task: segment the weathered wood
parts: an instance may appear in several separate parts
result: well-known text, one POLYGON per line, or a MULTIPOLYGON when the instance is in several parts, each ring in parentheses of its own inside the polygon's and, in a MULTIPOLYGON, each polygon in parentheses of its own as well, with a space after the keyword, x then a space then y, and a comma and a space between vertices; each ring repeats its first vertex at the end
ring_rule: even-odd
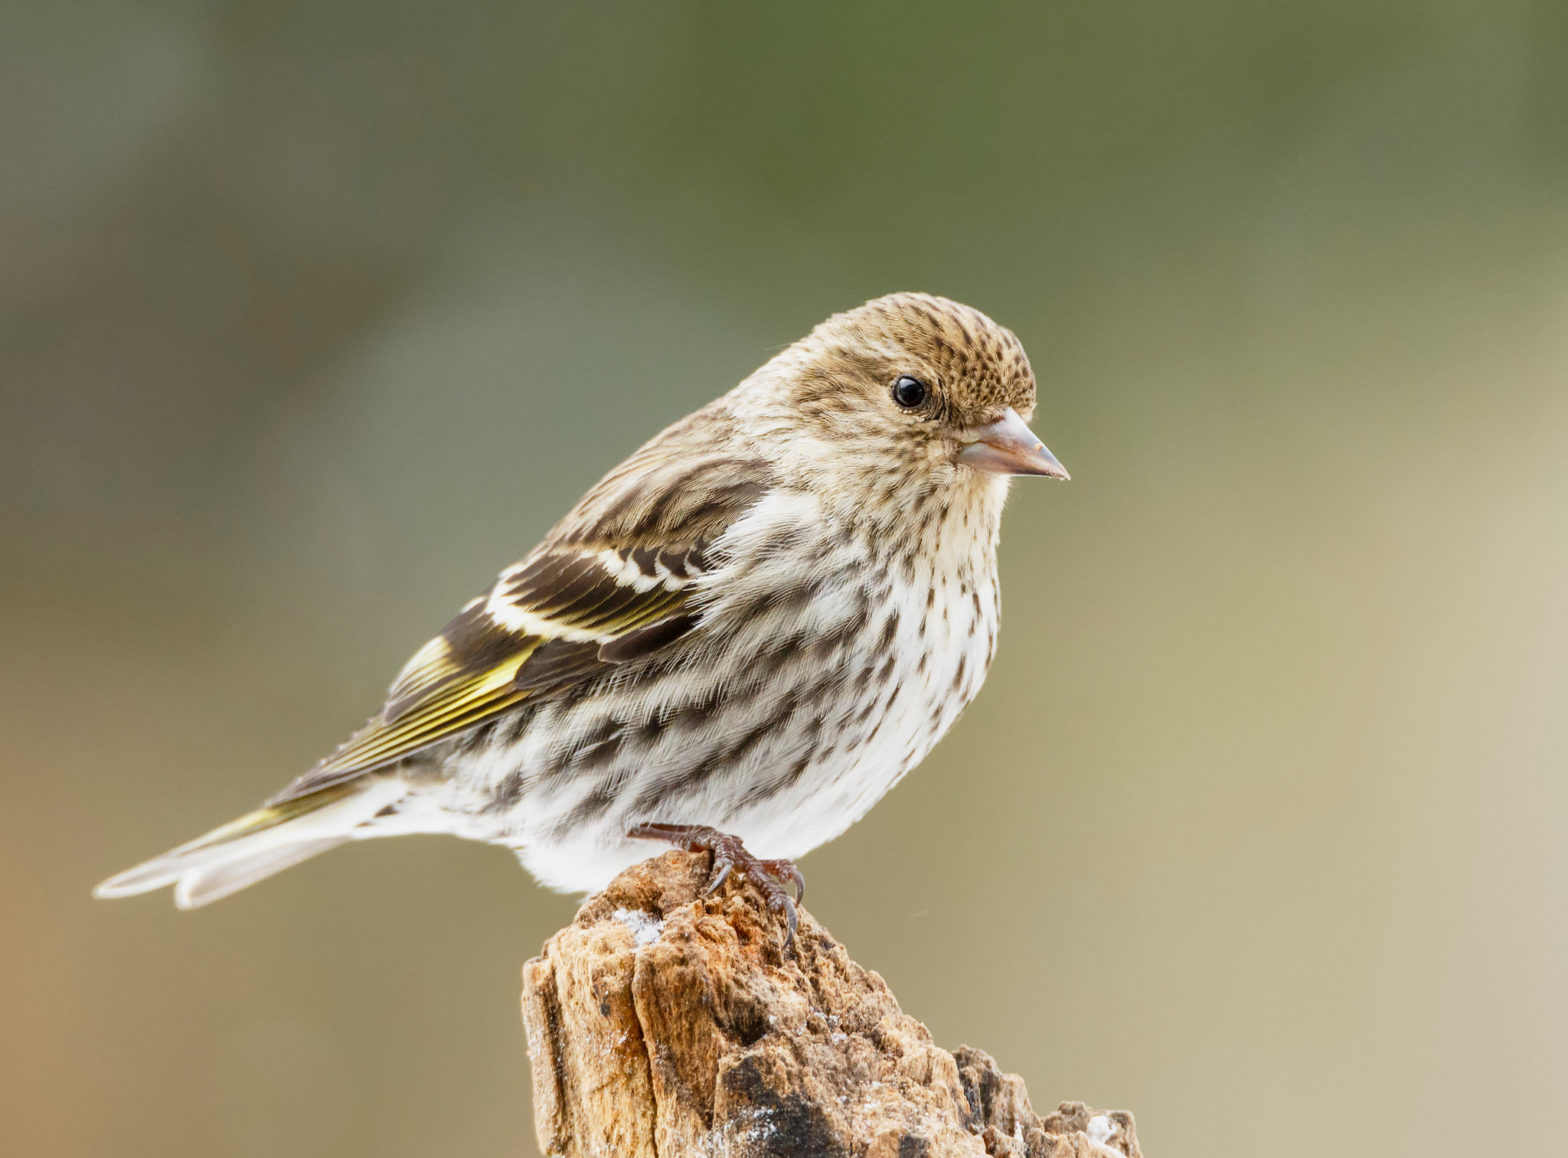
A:
POLYGON ((953 1054, 935 1045, 926 1026, 902 1012, 881 976, 858 965, 803 909, 794 953, 781 951, 781 926, 748 885, 738 882, 703 898, 708 855, 673 852, 628 870, 582 907, 572 925, 558 932, 523 970, 523 1012, 533 1067, 536 1128, 542 1151, 565 1158, 672 1158, 679 1155, 749 1158, 822 1155, 861 1158, 1139 1158, 1131 1114, 1095 1112, 1073 1102, 1042 1118, 1032 1110, 1022 1080, 999 1071, 989 1055, 965 1046, 953 1054))

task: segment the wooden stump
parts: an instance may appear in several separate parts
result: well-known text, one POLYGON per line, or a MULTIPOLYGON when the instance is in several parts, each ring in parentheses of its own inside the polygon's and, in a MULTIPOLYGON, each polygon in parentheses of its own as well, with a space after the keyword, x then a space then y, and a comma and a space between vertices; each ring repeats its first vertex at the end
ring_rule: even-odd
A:
POLYGON ((781 950, 782 926, 744 881, 703 898, 709 855, 672 852, 626 871, 584 907, 523 969, 523 1013, 533 1071, 536 1130, 543 1153, 571 1158, 618 1158, 838 1156, 860 1158, 1139 1158, 1133 1120, 1126 1112, 1098 1112, 1068 1101, 1043 1119, 1032 1110, 1021 1079, 999 1071, 989 1055, 965 1046, 952 1054, 934 1044, 926 1026, 904 1013, 880 976, 859 966, 803 909, 794 952, 781 950))

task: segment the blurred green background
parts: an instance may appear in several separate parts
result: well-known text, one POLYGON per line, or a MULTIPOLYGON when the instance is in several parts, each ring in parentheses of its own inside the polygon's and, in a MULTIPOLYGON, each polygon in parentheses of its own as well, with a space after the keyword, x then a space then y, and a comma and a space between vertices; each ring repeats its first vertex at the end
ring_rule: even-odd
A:
POLYGON ((1018 331, 1042 383, 1037 429, 1074 472, 1070 486, 1017 485, 1003 536, 1004 632, 987 690, 933 757, 859 826, 806 861, 814 910, 947 1046, 975 1043, 1024 1076, 1038 1107, 1069 1097, 1135 1110, 1151 1155, 1469 1155, 1556 1136, 1568 1058, 1568 5, 1542 2, 845 6, 248 2, 8 5, 0 19, 0 606, 4 809, 0 811, 0 1149, 9 1154, 291 1156, 533 1153, 517 969, 575 906, 534 886, 503 851, 432 838, 349 847, 194 915, 158 897, 95 904, 92 883, 240 812, 310 764, 372 710, 403 658, 621 456, 835 310, 892 289, 925 289, 968 301, 1018 331))

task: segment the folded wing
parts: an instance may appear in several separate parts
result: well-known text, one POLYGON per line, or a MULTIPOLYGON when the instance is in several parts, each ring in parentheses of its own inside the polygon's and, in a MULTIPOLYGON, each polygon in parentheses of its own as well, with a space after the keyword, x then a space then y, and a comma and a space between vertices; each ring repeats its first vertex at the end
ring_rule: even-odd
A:
POLYGON ((767 489, 763 465, 726 457, 679 464, 680 469, 612 473, 578 508, 597 517, 565 520, 533 554, 507 570, 410 659, 393 683, 384 708, 347 741, 268 803, 279 804, 393 763, 484 722, 530 699, 602 674, 608 670, 667 648, 700 623, 700 611, 693 601, 701 580, 717 566, 715 542, 767 489))

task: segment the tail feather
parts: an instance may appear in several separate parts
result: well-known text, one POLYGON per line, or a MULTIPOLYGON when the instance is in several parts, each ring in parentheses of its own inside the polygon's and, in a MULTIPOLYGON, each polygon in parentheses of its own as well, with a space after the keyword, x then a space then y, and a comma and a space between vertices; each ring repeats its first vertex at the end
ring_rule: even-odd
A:
POLYGON ((223 898, 254 883, 345 842, 348 837, 339 837, 290 843, 189 871, 180 877, 174 889, 175 905, 181 909, 189 910, 223 898))
POLYGON ((105 880, 93 890, 95 897, 110 898, 138 894, 175 884, 175 902, 184 910, 214 901, 363 833, 355 830, 404 793, 403 786, 391 778, 377 777, 336 784, 310 795, 259 809, 170 851, 105 880))

